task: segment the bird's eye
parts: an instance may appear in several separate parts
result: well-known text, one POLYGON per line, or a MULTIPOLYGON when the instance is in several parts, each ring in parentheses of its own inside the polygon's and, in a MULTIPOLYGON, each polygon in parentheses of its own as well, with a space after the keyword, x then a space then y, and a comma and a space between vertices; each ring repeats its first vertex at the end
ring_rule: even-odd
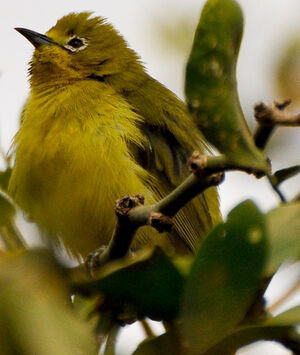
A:
POLYGON ((73 38, 67 43, 68 45, 73 47, 74 48, 79 48, 84 44, 82 40, 82 39, 75 37, 73 38))
POLYGON ((70 39, 69 40, 65 46, 67 49, 73 52, 76 52, 83 49, 87 46, 86 40, 82 38, 76 37, 75 36, 70 39))

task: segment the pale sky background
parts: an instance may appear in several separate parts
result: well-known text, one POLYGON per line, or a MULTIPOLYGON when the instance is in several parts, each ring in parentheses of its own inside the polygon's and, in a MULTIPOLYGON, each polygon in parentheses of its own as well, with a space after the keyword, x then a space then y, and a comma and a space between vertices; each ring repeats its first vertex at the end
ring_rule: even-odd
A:
MULTIPOLYGON (((6 152, 17 129, 18 116, 29 89, 27 81, 27 64, 34 50, 29 42, 12 29, 16 27, 24 27, 43 33, 49 29, 60 17, 72 11, 92 10, 98 15, 104 16, 119 29, 131 46, 140 54, 148 69, 149 73, 183 98, 183 76, 185 63, 192 38, 187 38, 186 52, 177 52, 170 46, 162 45, 158 25, 162 22, 173 27, 177 18, 184 15, 189 16, 192 24, 196 25, 204 1, 198 0, 87 0, 44 1, 32 0, 21 1, 11 0, 1 2, 0 28, 1 38, 0 73, 0 145, 6 152)), ((273 87, 274 68, 287 38, 292 34, 300 36, 300 26, 299 22, 300 0, 239 0, 245 15, 245 31, 238 64, 238 83, 241 102, 246 116, 251 120, 253 104, 259 101, 272 102, 277 97, 273 87)), ((278 200, 264 179, 258 180, 241 173, 229 173, 220 189, 222 211, 225 216, 238 202, 251 197, 265 211, 276 206, 278 200)), ((273 143, 280 140, 280 147, 271 156, 273 167, 277 169, 300 163, 299 154, 300 149, 299 128, 284 128, 276 132, 273 143)), ((299 189, 299 177, 295 177, 283 186, 283 190, 287 197, 292 197, 299 189)), ((262 355, 281 355, 290 353, 277 346, 261 350, 262 355)), ((287 269, 280 281, 287 280, 292 281, 290 269, 287 269)), ((259 353, 257 349, 240 351, 240 354, 255 355, 259 353)), ((299 263, 293 276, 300 278, 299 263)), ((130 335, 126 334, 127 343, 123 340, 122 344, 129 344, 130 335)), ((136 337, 135 331, 132 336, 136 337)))

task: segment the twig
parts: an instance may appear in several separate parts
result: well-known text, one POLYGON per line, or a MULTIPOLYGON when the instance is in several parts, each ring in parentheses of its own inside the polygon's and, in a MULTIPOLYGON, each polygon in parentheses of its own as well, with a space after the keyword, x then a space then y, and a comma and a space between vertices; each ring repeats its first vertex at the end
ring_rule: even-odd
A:
POLYGON ((140 194, 133 196, 126 196, 120 199, 116 203, 115 210, 118 220, 115 230, 109 244, 106 248, 100 248, 87 257, 85 265, 80 265, 70 270, 72 280, 89 280, 92 273, 100 267, 111 261, 124 257, 128 253, 131 242, 138 228, 145 225, 149 225, 161 232, 170 230, 172 226, 172 217, 187 203, 199 194, 209 187, 218 185, 223 181, 224 175, 224 170, 235 168, 227 160, 224 156, 216 157, 209 157, 205 158, 197 152, 194 152, 189 162, 189 168, 192 172, 179 186, 163 199, 157 203, 149 206, 144 206, 144 197, 140 194))
POLYGON ((255 145, 260 149, 262 150, 265 149, 266 145, 274 131, 276 127, 275 125, 258 125, 255 131, 254 136, 255 145))
POLYGON ((293 294, 300 289, 300 280, 298 280, 286 293, 275 302, 267 308, 267 311, 271 313, 273 313, 293 294))
POLYGON ((296 175, 300 172, 300 165, 296 165, 298 166, 292 166, 288 168, 282 169, 277 171, 272 175, 267 175, 268 180, 270 183, 274 191, 276 192, 283 203, 286 203, 286 199, 285 197, 279 188, 279 185, 288 179, 296 175))
POLYGON ((140 320, 140 323, 142 327, 147 338, 154 338, 155 336, 155 335, 151 327, 146 319, 142 319, 144 320, 140 320))
POLYGON ((108 336, 112 331, 114 334, 114 330, 118 331, 116 330, 119 328, 119 324, 116 324, 114 317, 111 311, 107 310, 108 311, 101 312, 101 316, 99 320, 95 330, 97 337, 99 348, 101 348, 105 343, 106 345, 108 340, 108 336))
MULTIPOLYGON (((199 194, 209 187, 218 185, 223 181, 224 175, 224 171, 233 170, 240 170, 255 174, 256 172, 233 164, 225 155, 213 156, 207 156, 195 151, 189 160, 188 167, 191 173, 183 182, 168 195, 160 201, 155 204, 148 206, 144 206, 144 197, 140 194, 133 196, 128 195, 120 199, 116 203, 115 210, 118 220, 114 233, 107 247, 98 249, 87 257, 86 262, 87 269, 92 273, 102 266, 111 261, 124 257, 128 253, 131 243, 136 232, 139 227, 147 225, 151 226, 159 232, 169 231, 172 226, 172 217, 187 203, 199 194)), ((81 265, 73 270, 73 279, 85 277, 81 265), (77 271, 77 276, 74 275, 77 271)))
MULTIPOLYGON (((199 194, 209 187, 218 185, 223 181, 224 175, 224 171, 233 170, 242 170, 248 173, 255 173, 257 172, 233 164, 225 155, 213 156, 206 156, 195 151, 192 155, 188 163, 188 167, 191 173, 183 182, 168 195, 160 201, 155 204, 148 206, 144 206, 144 197, 140 194, 133 196, 128 195, 120 199, 116 203, 115 210, 118 220, 115 230, 108 247, 98 249, 87 257, 86 262, 87 269, 92 273, 100 267, 111 261, 124 257, 128 253, 131 243, 136 232, 139 227, 147 225, 154 227, 159 232, 169 231, 172 226, 172 217, 187 203, 199 194)), ((73 269, 73 273, 78 272, 78 277, 82 279, 82 266, 78 266, 77 270, 73 269)), ((74 273, 73 278, 77 279, 74 273)))
MULTIPOLYGON (((254 107, 255 115, 258 125, 255 131, 254 136, 255 143, 258 148, 264 149, 276 127, 281 125, 282 126, 300 126, 300 114, 292 114, 283 112, 286 107, 290 104, 291 100, 286 100, 282 102, 274 102, 273 104, 268 106, 261 102, 254 107)), ((273 189, 279 197, 282 202, 285 203, 286 199, 283 194, 279 188, 280 180, 276 175, 266 175, 273 189)), ((284 174, 288 172, 288 168, 286 171, 282 171, 284 174)))
POLYGON ((283 112, 284 108, 290 103, 290 101, 286 101, 282 103, 274 102, 274 105, 265 105, 263 102, 255 106, 255 116, 259 124, 266 126, 268 125, 272 126, 276 125, 287 126, 300 126, 300 113, 296 114, 289 113, 283 112))
POLYGON ((282 202, 282 203, 286 203, 287 201, 285 197, 281 191, 278 186, 278 184, 274 183, 273 178, 273 176, 272 175, 268 175, 266 176, 269 182, 273 189, 276 193, 282 202))
POLYGON ((115 325, 112 329, 108 335, 105 347, 104 354, 105 355, 114 355, 116 354, 115 350, 117 338, 120 328, 120 326, 119 325, 115 325))
POLYGON ((149 206, 144 206, 144 197, 140 194, 133 196, 128 195, 120 199, 116 203, 115 210, 118 220, 116 228, 108 246, 101 254, 95 254, 95 258, 90 256, 87 260, 87 266, 89 270, 94 271, 99 267, 110 261, 123 257, 127 254, 133 238, 138 228, 142 226, 149 225, 153 227, 159 232, 169 231, 172 226, 172 217, 189 201, 209 187, 218 185, 223 180, 224 172, 216 172, 218 163, 220 161, 219 171, 224 169, 223 162, 215 157, 217 162, 212 159, 199 159, 199 155, 194 153, 190 160, 190 164, 193 174, 189 175, 179 186, 163 199, 157 203, 149 206))
POLYGON ((257 127, 254 134, 254 140, 257 147, 263 150, 268 142, 278 123, 279 115, 287 115, 282 112, 290 103, 290 100, 286 100, 281 103, 279 102, 274 102, 273 105, 268 106, 261 102, 254 107, 254 111, 255 111, 254 115, 258 123, 257 127))
POLYGON ((285 181, 290 178, 291 178, 300 173, 300 165, 295 165, 297 166, 292 166, 288 168, 282 169, 275 172, 272 176, 272 180, 274 180, 274 184, 278 186, 285 181))

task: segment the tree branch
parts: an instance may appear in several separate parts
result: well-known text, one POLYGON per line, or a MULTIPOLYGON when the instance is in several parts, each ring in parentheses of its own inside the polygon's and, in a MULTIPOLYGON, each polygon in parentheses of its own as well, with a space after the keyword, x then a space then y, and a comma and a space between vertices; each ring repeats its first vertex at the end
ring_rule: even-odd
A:
POLYGON ((300 280, 297 280, 295 284, 288 290, 287 290, 283 296, 282 296, 276 301, 271 305, 267 307, 267 312, 273 313, 283 304, 294 294, 300 289, 300 280))
POLYGON ((255 116, 259 124, 267 126, 281 125, 284 126, 300 126, 300 113, 296 114, 289 113, 283 112, 285 107, 290 104, 290 101, 286 101, 282 103, 275 102, 273 105, 265 105, 263 102, 255 106, 255 116))
POLYGON ((111 261, 124 257, 128 254, 131 243, 136 232, 139 227, 147 225, 151 226, 159 232, 169 231, 172 226, 172 218, 182 207, 196 196, 208 188, 220 184, 224 178, 224 170, 235 168, 226 160, 225 156, 215 157, 206 157, 195 151, 189 161, 188 167, 192 173, 176 188, 167 196, 153 205, 148 206, 144 206, 144 197, 140 194, 133 196, 128 195, 116 201, 115 210, 118 220, 115 230, 108 246, 100 248, 88 256, 85 263, 71 269, 70 274, 71 279, 75 281, 81 280, 89 280, 94 272, 100 267, 111 261))
MULTIPOLYGON (((263 150, 266 146, 270 138, 276 127, 281 126, 300 126, 300 114, 292 114, 283 112, 286 107, 290 104, 291 100, 286 100, 282 102, 276 102, 275 100, 273 104, 268 106, 261 102, 254 107, 255 114, 254 114, 258 124, 254 134, 254 140, 257 147, 263 150)), ((298 173, 299 166, 295 166, 297 167, 292 167, 279 171, 273 175, 268 175, 267 177, 273 189, 277 194, 282 202, 285 203, 286 199, 282 193, 279 188, 279 184, 288 178, 298 173)))
POLYGON ((255 143, 257 147, 263 150, 268 142, 277 125, 283 125, 283 121, 287 125, 293 125, 287 123, 290 122, 295 121, 295 115, 289 114, 284 113, 283 110, 290 104, 291 100, 287 100, 282 102, 276 102, 275 100, 273 104, 268 106, 261 102, 254 107, 254 115, 258 123, 257 127, 255 131, 254 136, 255 143))
POLYGON ((170 231, 172 224, 172 218, 182 207, 196 196, 208 188, 220 184, 224 176, 224 161, 218 157, 210 157, 205 158, 197 152, 194 152, 189 162, 189 167, 192 172, 183 182, 168 195, 160 201, 155 204, 148 206, 144 206, 144 197, 140 194, 133 196, 127 195, 120 199, 116 203, 115 210, 118 220, 114 233, 107 248, 100 248, 89 256, 86 261, 87 268, 93 272, 103 265, 110 261, 123 257, 128 253, 131 242, 138 228, 147 225, 151 226, 159 232, 170 231))

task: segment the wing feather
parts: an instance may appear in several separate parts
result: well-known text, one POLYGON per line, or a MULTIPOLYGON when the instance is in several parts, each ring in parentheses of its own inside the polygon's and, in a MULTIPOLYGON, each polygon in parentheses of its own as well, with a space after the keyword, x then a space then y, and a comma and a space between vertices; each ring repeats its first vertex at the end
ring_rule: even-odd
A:
MULTIPOLYGON (((185 104, 170 91, 150 76, 146 76, 145 81, 134 90, 121 92, 124 97, 136 112, 143 118, 140 128, 144 135, 146 143, 143 148, 137 147, 132 148, 133 155, 140 164, 151 173, 156 183, 150 186, 157 198, 161 198, 172 191, 189 174, 186 163, 194 149, 207 153, 211 152, 210 148, 188 112, 185 104)), ((188 249, 194 251, 213 226, 221 220, 219 208, 218 194, 216 188, 211 188, 195 198, 177 213, 174 219, 174 226, 170 239, 181 240, 188 249)))

